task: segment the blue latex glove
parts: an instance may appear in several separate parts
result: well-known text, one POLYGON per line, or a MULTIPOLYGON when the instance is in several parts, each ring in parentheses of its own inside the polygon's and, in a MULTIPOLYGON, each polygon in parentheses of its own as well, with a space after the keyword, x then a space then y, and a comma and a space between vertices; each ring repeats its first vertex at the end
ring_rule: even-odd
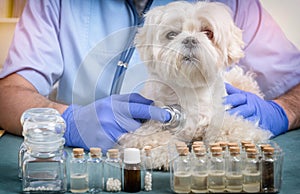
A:
POLYGON ((231 114, 236 114, 240 115, 249 120, 253 122, 258 122, 260 127, 264 129, 268 130, 272 132, 273 136, 279 135, 287 131, 288 127, 288 121, 287 116, 285 112, 278 104, 273 101, 267 101, 263 99, 252 93, 240 90, 236 88, 231 85, 226 83, 226 89, 228 94, 225 98, 225 104, 232 106, 228 111, 231 114))
POLYGON ((69 106, 62 115, 68 125, 64 136, 67 146, 78 147, 82 147, 87 150, 91 147, 101 147, 104 153, 109 149, 113 147, 114 145, 122 135, 129 132, 133 132, 140 127, 143 120, 148 120, 150 119, 165 122, 169 121, 171 117, 169 112, 164 109, 152 106, 153 101, 147 99, 136 93, 120 95, 113 95, 96 101, 86 106, 72 105, 69 106))

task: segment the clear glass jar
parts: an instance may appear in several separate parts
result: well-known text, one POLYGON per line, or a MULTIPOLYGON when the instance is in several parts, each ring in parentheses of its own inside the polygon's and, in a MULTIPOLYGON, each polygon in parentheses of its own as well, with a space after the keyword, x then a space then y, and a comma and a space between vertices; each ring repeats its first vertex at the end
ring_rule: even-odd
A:
POLYGON ((150 146, 145 146, 144 149, 143 165, 144 171, 144 176, 143 183, 145 192, 146 191, 151 191, 152 189, 153 179, 152 181, 153 165, 153 160, 151 151, 152 147, 150 146))
POLYGON ((62 137, 65 130, 65 123, 61 116, 50 114, 38 114, 24 120, 23 127, 23 134, 25 141, 25 146, 27 150, 24 154, 22 162, 22 189, 24 193, 36 192, 40 192, 44 193, 49 192, 65 192, 67 188, 66 171, 66 156, 63 147, 65 142, 63 137, 62 137))
POLYGON ((244 170, 242 171, 243 175, 243 191, 247 193, 251 193, 260 192, 261 177, 261 173, 260 166, 261 168, 260 162, 258 158, 258 154, 256 149, 247 149, 246 152, 247 157, 245 163, 244 170))
POLYGON ((80 148, 74 148, 73 150, 72 157, 70 161, 70 191, 73 193, 83 193, 88 191, 88 182, 87 165, 87 161, 85 158, 85 156, 84 149, 80 148))
MULTIPOLYGON (((43 114, 55 115, 60 116, 59 112, 55 109, 51 108, 32 108, 23 112, 22 116, 21 114, 20 122, 23 127, 23 125, 25 120, 29 118, 43 114)), ((22 160, 23 162, 24 155, 27 150, 26 143, 25 145, 26 140, 26 136, 24 134, 24 140, 20 146, 18 154, 18 176, 21 180, 22 178, 22 160)))
POLYGON ((262 191, 267 193, 271 192, 271 193, 276 191, 274 183, 275 183, 275 179, 274 181, 275 175, 275 163, 274 152, 274 148, 272 147, 266 147, 264 148, 263 149, 262 168, 262 184, 261 182, 262 191))
POLYGON ((140 150, 136 148, 125 148, 124 151, 124 158, 123 162, 124 164, 123 168, 124 180, 124 191, 132 193, 133 192, 139 192, 141 189, 141 163, 140 150))
POLYGON ((87 161, 88 173, 89 191, 89 192, 94 193, 98 193, 102 191, 103 189, 103 162, 102 157, 101 148, 96 148, 92 147, 91 149, 90 147, 89 158, 87 161))
POLYGON ((203 147, 196 147, 198 148, 194 148, 194 156, 192 160, 191 170, 192 174, 191 181, 191 191, 194 193, 207 193, 208 191, 207 187, 208 169, 208 163, 206 149, 203 147))
POLYGON ((221 147, 212 147, 211 150, 211 157, 209 165, 208 182, 208 188, 210 192, 215 193, 221 193, 225 191, 225 160, 224 160, 221 147))
POLYGON ((178 153, 178 157, 174 159, 172 170, 173 170, 173 174, 171 174, 171 182, 174 184, 171 186, 173 191, 176 193, 189 193, 191 190, 191 165, 189 155, 189 151, 187 147, 178 147, 177 149, 178 153))
POLYGON ((122 161, 119 156, 119 150, 117 149, 109 149, 107 153, 107 157, 104 164, 104 174, 105 190, 109 192, 117 192, 121 191, 122 187, 122 161))
POLYGON ((240 155, 240 148, 238 147, 230 147, 229 150, 229 154, 228 161, 226 165, 226 179, 227 183, 226 186, 226 190, 231 193, 235 193, 242 192, 243 180, 242 172, 243 162, 240 155))

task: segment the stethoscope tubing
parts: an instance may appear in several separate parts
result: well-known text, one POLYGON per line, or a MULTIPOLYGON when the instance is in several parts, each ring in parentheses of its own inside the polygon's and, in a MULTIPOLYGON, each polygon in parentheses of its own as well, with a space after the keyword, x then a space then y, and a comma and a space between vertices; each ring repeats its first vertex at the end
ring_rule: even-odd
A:
MULTIPOLYGON (((114 76, 111 88, 110 95, 115 94, 119 94, 122 86, 125 75, 126 69, 127 71, 128 64, 134 52, 135 48, 133 44, 134 38, 137 32, 137 29, 139 25, 143 25, 144 21, 144 18, 140 17, 139 16, 135 8, 134 7, 132 0, 125 0, 128 4, 133 15, 133 26, 135 27, 132 33, 127 46, 125 50, 122 52, 119 60, 117 64, 116 70, 114 76)), ((146 7, 144 9, 144 13, 148 11, 153 1, 154 0, 149 0, 147 3, 146 7)))

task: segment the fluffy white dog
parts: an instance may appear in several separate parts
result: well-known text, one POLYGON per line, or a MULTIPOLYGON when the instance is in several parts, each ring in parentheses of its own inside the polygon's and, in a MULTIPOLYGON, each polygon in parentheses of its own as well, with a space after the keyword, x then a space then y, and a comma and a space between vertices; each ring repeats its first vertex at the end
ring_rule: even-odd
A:
POLYGON ((187 142, 191 142, 195 140, 202 140, 206 143, 221 141, 232 141, 251 140, 255 142, 267 140, 271 134, 255 125, 237 116, 232 116, 227 113, 222 102, 226 92, 224 82, 228 82, 241 89, 253 92, 261 96, 259 89, 251 73, 244 73, 239 67, 233 66, 243 55, 242 31, 235 26, 228 7, 220 3, 197 2, 193 4, 185 2, 175 2, 167 5, 154 8, 147 13, 144 25, 139 31, 136 37, 136 46, 143 61, 147 65, 150 77, 144 88, 143 95, 148 98, 154 100, 157 106, 179 104, 182 108, 186 117, 185 123, 177 128, 170 130, 164 130, 161 123, 150 121, 146 123, 134 133, 124 135, 119 142, 121 146, 142 148, 147 145, 153 146, 154 167, 160 167, 167 164, 168 143, 175 139, 187 142))

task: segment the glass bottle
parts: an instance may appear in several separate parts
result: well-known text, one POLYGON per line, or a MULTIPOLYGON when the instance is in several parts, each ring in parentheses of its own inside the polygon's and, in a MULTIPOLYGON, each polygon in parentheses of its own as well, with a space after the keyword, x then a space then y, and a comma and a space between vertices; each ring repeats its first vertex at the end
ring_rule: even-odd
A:
POLYGON ((103 162, 102 157, 101 148, 92 147, 91 149, 90 147, 89 157, 87 161, 88 182, 89 184, 89 192, 94 193, 98 193, 102 191, 103 189, 103 162))
MULTIPOLYGON (((23 127, 23 125, 25 120, 31 117, 38 116, 42 114, 47 114, 60 116, 59 112, 55 109, 51 108, 32 108, 23 112, 22 116, 21 114, 20 122, 23 127)), ((24 135, 23 134, 24 140, 20 146, 18 154, 18 176, 21 180, 22 178, 22 163, 24 155, 27 150, 26 143, 26 136, 24 135)))
POLYGON ((208 154, 209 158, 211 158, 212 150, 212 148, 216 147, 220 147, 220 144, 218 143, 210 143, 208 147, 209 147, 209 151, 208 149, 209 155, 208 154))
POLYGON ((258 158, 257 150, 255 149, 247 149, 246 152, 247 157, 245 163, 244 170, 242 171, 243 177, 243 191, 247 193, 251 193, 260 192, 261 173, 260 166, 260 162, 258 158))
POLYGON ((176 138, 175 140, 171 141, 170 145, 169 143, 168 156, 169 162, 170 186, 171 190, 174 191, 174 164, 175 160, 179 157, 180 148, 181 149, 187 148, 187 144, 185 142, 181 141, 176 138))
POLYGON ((259 154, 258 158, 261 160, 263 157, 264 153, 263 152, 264 148, 268 147, 272 147, 270 144, 264 143, 262 144, 261 144, 257 147, 259 147, 259 152, 258 156, 259 154))
POLYGON ((73 148, 72 159, 71 157, 70 164, 70 191, 73 193, 83 193, 88 191, 88 182, 87 165, 87 161, 85 158, 84 148, 73 148))
POLYGON ((242 160, 240 156, 240 148, 238 147, 230 147, 229 152, 229 156, 228 161, 226 165, 226 181, 227 179, 226 189, 228 192, 233 193, 241 192, 242 190, 243 181, 242 172, 242 160))
POLYGON ((194 150, 195 148, 204 147, 204 143, 201 141, 197 141, 193 142, 191 147, 193 148, 191 149, 193 154, 194 154, 194 150))
POLYGON ((211 157, 209 165, 208 182, 208 187, 209 191, 213 193, 217 193, 224 192, 225 190, 225 161, 222 154, 222 148, 220 147, 214 147, 212 148, 211 149, 211 157))
POLYGON ((248 144, 252 144, 252 142, 248 140, 242 140, 241 143, 241 156, 243 160, 246 160, 247 156, 245 145, 248 144))
POLYGON ((227 145, 227 150, 230 150, 230 147, 239 147, 239 144, 235 142, 229 142, 227 145))
POLYGON ((117 192, 121 191, 122 187, 122 161, 119 157, 119 150, 117 149, 109 149, 107 153, 107 157, 104 164, 104 177, 105 187, 106 191, 111 192, 117 192))
POLYGON ((175 193, 189 193, 191 190, 191 166, 189 156, 189 152, 188 147, 178 147, 177 149, 178 153, 178 157, 174 160, 173 165, 173 173, 174 171, 173 178, 173 184, 174 184, 172 188, 175 193))
POLYGON ((24 193, 39 192, 43 193, 50 192, 65 192, 67 188, 66 169, 66 156, 63 148, 65 141, 63 137, 62 138, 66 126, 64 121, 61 116, 50 114, 39 114, 25 119, 23 125, 23 134, 25 141, 25 146, 27 150, 24 154, 22 162, 22 189, 24 193))
POLYGON ((263 148, 262 169, 262 191, 265 192, 275 192, 274 179, 274 161, 275 163, 274 154, 274 148, 272 147, 267 147, 263 148))
POLYGON ((144 149, 143 165, 144 167, 144 190, 147 191, 151 191, 152 189, 152 181, 153 164, 153 160, 151 151, 152 147, 150 146, 145 146, 144 149))
POLYGON ((223 154, 224 154, 228 151, 227 147, 228 143, 226 142, 218 142, 220 146, 222 149, 223 154))
POLYGON ((140 150, 136 148, 125 148, 124 151, 124 161, 123 159, 124 164, 123 168, 124 178, 124 191, 127 192, 133 193, 134 192, 139 192, 141 189, 141 165, 140 150))
POLYGON ((208 162, 207 158, 206 149, 203 147, 198 147, 194 149, 194 157, 192 161, 191 170, 192 170, 191 183, 191 191, 194 193, 207 193, 208 191, 207 187, 208 169, 208 162))

